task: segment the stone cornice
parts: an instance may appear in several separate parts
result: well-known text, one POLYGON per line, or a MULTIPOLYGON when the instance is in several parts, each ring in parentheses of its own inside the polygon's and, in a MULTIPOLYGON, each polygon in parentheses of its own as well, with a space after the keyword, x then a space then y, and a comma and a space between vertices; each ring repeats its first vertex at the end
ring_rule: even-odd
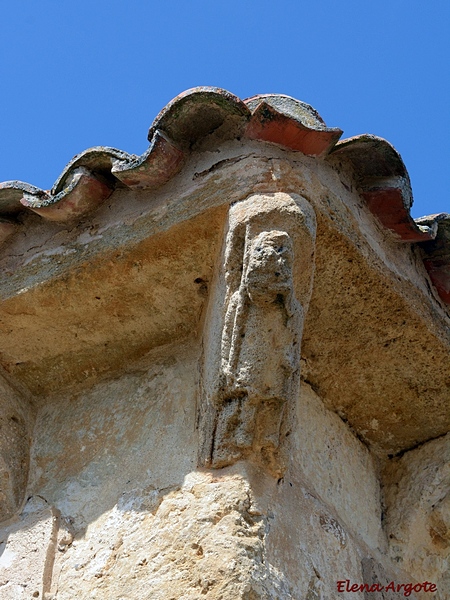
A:
POLYGON ((448 246, 446 233, 450 217, 442 214, 415 220, 411 217, 412 193, 408 173, 399 153, 385 140, 368 134, 340 141, 341 129, 327 127, 318 113, 309 105, 284 95, 258 95, 243 101, 225 90, 211 87, 197 87, 180 94, 159 113, 149 130, 149 148, 139 156, 109 147, 95 147, 84 151, 74 157, 63 170, 51 190, 46 191, 24 182, 10 181, 0 183, 0 243, 14 234, 24 211, 32 211, 49 221, 74 224, 96 210, 116 190, 121 188, 154 191, 165 185, 183 168, 192 151, 215 149, 228 140, 256 140, 270 143, 323 160, 329 157, 351 164, 360 193, 370 210, 401 242, 427 244, 425 265, 442 300, 448 304, 450 300, 450 253, 448 246), (438 234, 439 242, 433 242, 438 234))

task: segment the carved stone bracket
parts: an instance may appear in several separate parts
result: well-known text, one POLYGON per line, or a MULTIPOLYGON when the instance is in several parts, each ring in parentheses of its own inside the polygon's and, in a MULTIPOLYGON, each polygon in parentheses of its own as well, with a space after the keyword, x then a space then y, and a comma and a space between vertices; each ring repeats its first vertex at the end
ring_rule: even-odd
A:
POLYGON ((32 429, 34 424, 34 411, 28 400, 9 385, 0 372, 0 523, 9 519, 14 516, 20 508, 24 500, 28 477, 32 429))
POLYGON ((384 499, 386 516, 385 526, 389 541, 391 558, 395 563, 399 563, 419 580, 427 579, 436 583, 441 590, 449 589, 450 575, 450 434, 447 434, 408 452, 388 466, 385 472, 384 499))
POLYGON ((300 348, 304 318, 310 298, 314 265, 315 217, 312 207, 305 199, 295 194, 276 193, 252 196, 230 207, 228 229, 205 325, 200 416, 200 462, 205 466, 221 468, 242 459, 251 459, 262 464, 275 476, 281 476, 285 467, 283 439, 288 437, 293 427, 295 400, 298 394, 300 375, 300 348))

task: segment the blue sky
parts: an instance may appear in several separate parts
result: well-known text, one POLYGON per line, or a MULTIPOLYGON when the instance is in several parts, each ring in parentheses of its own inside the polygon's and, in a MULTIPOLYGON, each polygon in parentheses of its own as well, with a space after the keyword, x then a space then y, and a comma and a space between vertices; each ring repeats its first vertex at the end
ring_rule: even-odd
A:
POLYGON ((450 0, 430 0, 427 5, 416 0, 361 0, 271 1, 210 1, 88 0, 19 0, 2 4, 0 46, 0 181, 17 179, 49 189, 67 162, 77 153, 91 146, 108 145, 139 155, 147 148, 147 129, 161 108, 177 94, 196 85, 211 85, 225 88, 243 99, 258 93, 276 92, 290 95, 315 106, 328 125, 344 129, 343 138, 362 133, 372 133, 388 139, 402 155, 411 177, 414 196, 413 216, 450 211, 450 0))

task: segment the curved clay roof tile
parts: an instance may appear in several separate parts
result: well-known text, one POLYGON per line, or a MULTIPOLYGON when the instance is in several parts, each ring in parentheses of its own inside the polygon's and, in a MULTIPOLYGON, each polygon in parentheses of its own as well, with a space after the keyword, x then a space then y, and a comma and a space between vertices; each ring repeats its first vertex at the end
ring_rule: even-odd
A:
POLYGON ((381 222, 388 229, 395 233, 399 240, 411 243, 432 240, 436 234, 436 228, 417 224, 409 213, 413 202, 412 190, 408 173, 400 155, 391 144, 382 138, 372 135, 364 134, 338 142, 332 151, 333 155, 347 160, 352 164, 361 194, 365 199, 370 210, 381 222))
POLYGON ((218 131, 220 139, 233 139, 240 136, 250 116, 250 112, 246 105, 238 97, 223 89, 212 87, 197 87, 186 91, 174 98, 157 116, 149 129, 148 138, 150 142, 155 132, 159 130, 163 131, 175 142, 186 148, 191 148, 206 136, 218 131))
POLYGON ((442 213, 421 218, 416 221, 421 226, 435 227, 437 231, 435 239, 421 244, 424 255, 424 264, 437 291, 444 302, 450 305, 450 214, 442 213))
POLYGON ((285 95, 269 94, 255 96, 244 101, 252 111, 252 117, 246 129, 246 136, 251 139, 261 140, 276 143, 311 156, 324 156, 331 150, 342 134, 342 130, 337 128, 328 128, 317 111, 307 104, 285 95))

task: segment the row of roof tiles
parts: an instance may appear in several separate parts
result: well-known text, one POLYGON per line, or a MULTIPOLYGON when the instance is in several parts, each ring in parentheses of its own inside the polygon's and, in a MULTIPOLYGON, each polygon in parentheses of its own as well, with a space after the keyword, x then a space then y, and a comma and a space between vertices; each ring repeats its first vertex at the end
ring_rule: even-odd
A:
POLYGON ((181 169, 191 151, 212 143, 217 145, 220 141, 244 138, 274 143, 310 156, 325 158, 329 155, 340 155, 352 163, 361 193, 373 214, 402 241, 422 244, 426 256, 424 263, 441 298, 450 305, 450 215, 444 214, 430 216, 415 221, 411 216, 412 194, 409 176, 400 155, 386 140, 370 135, 363 135, 340 141, 341 129, 327 127, 318 113, 309 105, 284 95, 258 95, 243 101, 225 90, 209 87, 198 87, 180 94, 159 113, 149 130, 149 148, 140 157, 110 147, 95 147, 76 155, 65 168, 51 190, 45 191, 27 183, 16 181, 0 182, 0 240, 5 239, 15 230, 14 219, 21 210, 31 210, 52 221, 75 221, 106 200, 118 184, 134 189, 154 190, 164 185, 181 169))

